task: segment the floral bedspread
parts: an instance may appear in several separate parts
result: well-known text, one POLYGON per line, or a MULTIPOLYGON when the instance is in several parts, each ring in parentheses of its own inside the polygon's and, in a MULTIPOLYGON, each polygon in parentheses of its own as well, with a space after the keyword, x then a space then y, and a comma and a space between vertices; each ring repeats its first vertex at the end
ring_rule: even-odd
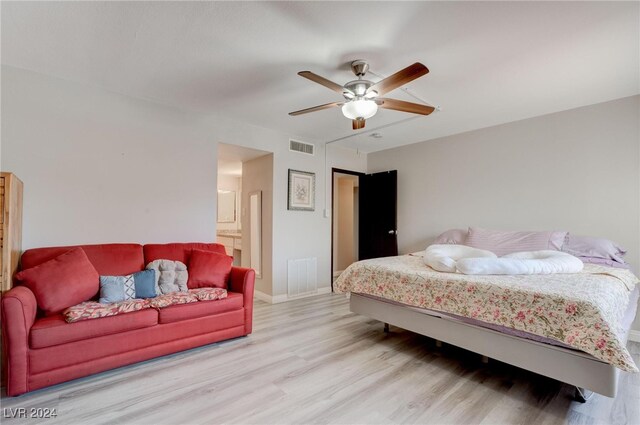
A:
POLYGON ((412 306, 427 308, 512 328, 559 341, 574 348, 585 352, 625 371, 638 372, 638 368, 623 343, 623 330, 620 324, 629 302, 631 293, 639 279, 630 271, 586 263, 582 272, 574 274, 479 276, 437 272, 424 264, 422 257, 406 255, 367 260, 354 263, 343 272, 334 284, 335 291, 361 293, 384 298, 412 306))

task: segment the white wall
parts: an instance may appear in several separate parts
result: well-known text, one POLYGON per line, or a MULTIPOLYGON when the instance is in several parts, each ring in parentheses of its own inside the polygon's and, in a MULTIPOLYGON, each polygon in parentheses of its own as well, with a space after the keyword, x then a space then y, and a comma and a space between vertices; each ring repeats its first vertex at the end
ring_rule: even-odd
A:
MULTIPOLYGON (((575 234, 605 237, 617 241, 629 250, 627 259, 637 273, 640 269, 640 132, 639 128, 640 96, 635 96, 479 130, 370 154, 368 158, 370 172, 398 169, 398 235, 400 251, 407 252, 422 249, 443 230, 471 225, 501 229, 541 230, 550 229, 567 230, 575 234)), ((640 330, 640 318, 634 327, 640 330)))
MULTIPOLYGON (((2 98, 1 169, 16 173, 25 183, 24 224, 23 248, 83 243, 126 242, 215 241, 217 143, 221 141, 274 153, 273 200, 273 295, 287 294, 287 260, 291 258, 318 257, 319 287, 330 287, 330 219, 323 216, 323 210, 331 207, 327 201, 324 145, 315 140, 304 140, 316 144, 316 155, 310 156, 288 151, 288 139, 298 137, 220 117, 182 110, 84 85, 2 65, 2 98), (287 211, 287 168, 293 168, 316 173, 316 211, 287 211)), ((366 156, 344 148, 329 147, 327 167, 366 170, 366 156)))
POLYGON ((210 241, 215 238, 216 193, 216 146, 195 116, 174 109, 9 67, 2 66, 2 148, 1 169, 15 172, 24 183, 23 248, 86 243, 129 242, 162 242, 195 240, 210 241))

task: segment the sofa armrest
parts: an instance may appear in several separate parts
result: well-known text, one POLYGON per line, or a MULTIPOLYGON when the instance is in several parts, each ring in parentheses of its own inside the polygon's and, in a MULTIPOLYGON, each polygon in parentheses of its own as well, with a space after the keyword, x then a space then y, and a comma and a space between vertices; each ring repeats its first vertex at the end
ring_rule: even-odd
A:
POLYGON ((28 391, 28 367, 29 333, 35 321, 37 310, 37 303, 33 292, 24 286, 19 286, 11 289, 2 296, 1 305, 2 309, 1 316, 3 347, 6 357, 7 394, 11 396, 21 394, 28 391))
POLYGON ((252 317, 255 280, 255 270, 248 268, 232 267, 230 276, 229 289, 234 292, 238 292, 243 294, 243 301, 245 312, 245 330, 246 334, 250 334, 252 331, 252 317))
POLYGON ((246 296, 250 296, 252 301, 254 291, 255 279, 255 270, 248 268, 232 267, 230 276, 229 289, 234 292, 244 293, 245 297, 245 305, 248 300, 246 296))

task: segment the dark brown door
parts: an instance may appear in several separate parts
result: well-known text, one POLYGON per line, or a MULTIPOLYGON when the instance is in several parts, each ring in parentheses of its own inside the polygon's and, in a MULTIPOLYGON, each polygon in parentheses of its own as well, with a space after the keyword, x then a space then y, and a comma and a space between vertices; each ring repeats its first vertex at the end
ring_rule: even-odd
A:
POLYGON ((397 170, 382 172, 360 176, 359 201, 359 260, 398 255, 397 232, 397 170))

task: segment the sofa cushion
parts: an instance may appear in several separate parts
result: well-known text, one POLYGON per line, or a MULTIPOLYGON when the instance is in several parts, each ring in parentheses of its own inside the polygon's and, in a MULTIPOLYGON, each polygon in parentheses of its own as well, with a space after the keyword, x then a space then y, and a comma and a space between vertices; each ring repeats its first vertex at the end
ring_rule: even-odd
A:
POLYGON ((30 249, 24 252, 21 258, 21 267, 25 269, 33 267, 52 259, 74 248, 82 248, 85 252, 88 258, 100 275, 127 275, 144 269, 145 264, 142 249, 142 245, 136 244, 101 244, 97 245, 84 245, 60 247, 54 247, 30 249))
POLYGON ((151 308, 150 301, 145 299, 132 299, 116 303, 106 304, 93 301, 88 301, 65 309, 62 313, 66 321, 70 323, 78 321, 102 318, 136 311, 144 309, 151 308))
POLYGON ((144 310, 92 320, 84 320, 71 323, 67 323, 62 314, 44 317, 36 321, 31 329, 30 336, 30 346, 35 349, 59 345, 91 338, 119 333, 156 325, 158 321, 158 312, 154 309, 146 309, 144 310))
POLYGON ((188 292, 173 292, 168 294, 164 294, 154 298, 149 299, 150 306, 157 309, 160 309, 175 305, 182 304, 194 303, 198 302, 198 298, 195 295, 188 292))
POLYGON ((228 294, 226 289, 222 288, 212 288, 209 287, 205 288, 201 288, 191 289, 187 292, 196 296, 199 301, 209 301, 227 298, 228 294))
POLYGON ((67 252, 34 267, 23 270, 16 275, 16 279, 20 281, 34 293, 39 308, 43 310, 47 315, 58 313, 66 308, 87 300, 95 296, 99 289, 99 275, 82 248, 75 248, 67 252))
POLYGON ((226 288, 233 262, 232 258, 227 255, 209 251, 198 250, 194 249, 191 255, 189 265, 189 271, 188 288, 191 289, 209 287, 226 288))
POLYGON ((189 262, 192 250, 196 249, 206 251, 217 252, 221 254, 225 254, 225 250, 224 245, 215 243, 171 243, 167 244, 148 244, 143 246, 145 265, 157 259, 167 259, 176 261, 180 261, 185 264, 189 264, 189 262))
POLYGON ((29 375, 29 389, 36 389, 31 384, 36 381, 42 382, 44 377, 52 377, 45 386, 93 373, 170 353, 191 348, 214 341, 202 342, 197 337, 204 335, 221 335, 217 340, 232 338, 246 334, 244 330, 244 310, 235 310, 217 316, 213 319, 207 316, 196 319, 143 328, 39 349, 33 349, 28 351, 29 375), (96 369, 95 362, 108 362, 109 367, 96 369), (140 353, 148 353, 144 358, 130 359, 140 353))
POLYGON ((196 303, 184 305, 175 305, 165 308, 159 309, 159 323, 163 324, 192 319, 207 316, 216 315, 235 310, 243 309, 243 293, 228 292, 226 298, 212 301, 200 301, 196 303))

